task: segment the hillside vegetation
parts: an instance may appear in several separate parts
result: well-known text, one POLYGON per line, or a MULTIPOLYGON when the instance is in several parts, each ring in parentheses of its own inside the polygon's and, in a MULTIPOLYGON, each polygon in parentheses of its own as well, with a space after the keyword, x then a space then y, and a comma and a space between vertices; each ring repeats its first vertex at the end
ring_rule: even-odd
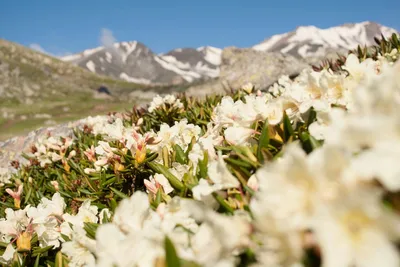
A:
POLYGON ((378 40, 380 45, 365 51, 361 48, 346 55, 342 61, 327 63, 314 69, 306 69, 293 79, 283 76, 265 92, 257 91, 250 83, 227 95, 210 95, 203 99, 172 95, 156 96, 147 107, 135 107, 129 112, 87 118, 75 129, 74 136, 42 136, 23 157, 10 162, 10 169, 0 169, 0 263, 6 266, 155 266, 210 267, 219 266, 350 267, 398 267, 400 263, 400 185, 398 160, 400 156, 399 116, 400 94, 400 42, 394 34, 390 40, 378 40))
POLYGON ((42 126, 55 124, 84 117, 89 115, 102 114, 109 111, 121 111, 132 105, 135 99, 130 99, 128 94, 136 90, 146 90, 146 87, 124 81, 112 79, 94 74, 81 68, 8 41, 0 39, 0 140, 19 134, 23 134, 32 129, 42 126), (107 87, 113 97, 105 99, 96 96, 95 91, 101 86, 107 87))

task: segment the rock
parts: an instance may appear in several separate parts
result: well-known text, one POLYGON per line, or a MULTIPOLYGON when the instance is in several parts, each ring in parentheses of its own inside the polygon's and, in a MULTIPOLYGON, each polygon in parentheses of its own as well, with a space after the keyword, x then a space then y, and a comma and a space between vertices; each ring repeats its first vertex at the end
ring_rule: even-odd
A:
POLYGON ((267 88, 279 79, 280 76, 285 75, 293 76, 299 73, 304 69, 310 67, 304 60, 298 59, 290 55, 286 55, 281 53, 259 51, 248 48, 243 49, 234 47, 228 47, 223 50, 222 55, 222 60, 220 68, 220 75, 217 80, 200 85, 191 87, 187 90, 188 95, 197 96, 203 96, 212 93, 222 93, 228 90, 240 88, 244 84, 250 82, 254 84, 256 88, 262 90, 267 88))
POLYGON ((97 90, 98 93, 102 93, 107 95, 111 95, 111 93, 108 88, 104 86, 100 86, 97 90))

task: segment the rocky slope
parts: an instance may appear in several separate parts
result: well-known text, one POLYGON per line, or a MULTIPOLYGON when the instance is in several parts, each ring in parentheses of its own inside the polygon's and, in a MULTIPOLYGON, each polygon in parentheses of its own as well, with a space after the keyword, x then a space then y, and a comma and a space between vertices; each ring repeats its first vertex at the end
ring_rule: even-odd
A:
POLYGON ((138 88, 142 88, 144 86, 119 80, 113 80, 108 77, 95 74, 78 67, 74 65, 38 52, 8 41, 0 39, 0 99, 11 99, 16 102, 28 103, 32 103, 36 100, 55 99, 53 98, 74 94, 92 93, 102 85, 107 87, 111 92, 120 93, 124 91, 129 92, 138 88))
POLYGON ((43 125, 50 125, 66 121, 74 120, 88 115, 103 114, 109 111, 124 109, 131 106, 134 99, 126 96, 134 92, 148 87, 92 73, 79 67, 8 41, 0 39, 0 141, 17 134, 22 134, 43 125), (99 94, 96 89, 104 86, 109 94, 99 94))
POLYGON ((257 89, 265 89, 275 82, 283 75, 296 75, 302 70, 310 66, 304 62, 294 57, 283 53, 258 51, 250 48, 243 49, 234 47, 230 47, 223 50, 221 61, 219 78, 203 84, 190 87, 187 91, 187 94, 197 96, 204 96, 208 94, 219 93, 223 92, 227 90, 236 89, 249 82, 253 83, 257 89))
MULTIPOLYGON (((182 84, 205 80, 218 77, 220 72, 221 57, 222 49, 208 46, 197 48, 178 48, 164 54, 156 54, 143 44, 137 41, 116 43, 108 47, 103 46, 86 50, 81 53, 61 58, 66 61, 72 62, 84 68, 96 73, 107 75, 111 77, 144 84, 182 84)), ((314 26, 301 26, 291 32, 275 35, 256 45, 251 48, 259 51, 278 52, 296 57, 310 63, 315 63, 326 57, 331 58, 336 57, 337 53, 345 53, 349 50, 355 49, 358 45, 374 45, 374 38, 383 34, 387 36, 397 30, 369 21, 352 24, 346 24, 326 29, 320 29, 314 26)))
POLYGON ((219 73, 218 66, 220 62, 221 49, 210 47, 201 47, 197 49, 187 48, 173 50, 165 54, 157 55, 142 43, 136 41, 128 42, 115 43, 108 47, 103 46, 92 49, 86 50, 79 54, 67 56, 62 58, 65 61, 74 63, 92 72, 107 75, 111 77, 133 82, 145 84, 180 84, 205 79, 217 77, 219 73))

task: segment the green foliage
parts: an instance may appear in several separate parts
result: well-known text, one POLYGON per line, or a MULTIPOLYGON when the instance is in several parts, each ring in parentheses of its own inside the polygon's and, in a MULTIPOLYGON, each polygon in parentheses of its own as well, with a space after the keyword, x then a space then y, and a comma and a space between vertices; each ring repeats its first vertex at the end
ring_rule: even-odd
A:
MULTIPOLYGON (((355 49, 348 52, 348 54, 354 54, 358 57, 361 62, 369 58, 377 61, 379 56, 384 56, 391 61, 395 62, 399 58, 400 52, 400 43, 399 38, 400 38, 397 34, 393 33, 390 37, 385 37, 382 34, 380 38, 374 38, 376 44, 370 47, 363 47, 359 46, 355 49), (395 48, 397 51, 396 55, 389 55, 395 48)), ((314 71, 320 71, 323 69, 330 69, 334 71, 343 71, 342 67, 345 63, 346 60, 346 56, 338 54, 338 58, 335 60, 323 60, 319 66, 313 66, 314 71)))

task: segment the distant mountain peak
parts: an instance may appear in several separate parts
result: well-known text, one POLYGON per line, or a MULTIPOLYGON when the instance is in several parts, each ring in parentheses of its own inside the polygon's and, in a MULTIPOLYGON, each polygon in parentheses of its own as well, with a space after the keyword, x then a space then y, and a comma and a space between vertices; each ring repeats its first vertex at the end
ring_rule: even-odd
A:
MULTIPOLYGON (((219 77, 222 49, 208 45, 195 48, 183 47, 174 49, 164 53, 156 54, 144 44, 136 40, 114 43, 109 47, 100 46, 77 54, 64 57, 62 59, 76 64, 93 72, 133 82, 148 84, 170 84, 187 83, 199 80, 219 77)), ((338 26, 321 29, 313 25, 305 25, 296 27, 293 31, 274 35, 251 48, 255 50, 288 54, 305 60, 322 58, 331 53, 344 52, 355 48, 359 45, 375 45, 374 37, 378 37, 382 34, 388 36, 397 31, 393 29, 372 21, 364 21, 357 23, 346 23, 338 26)))
POLYGON ((294 31, 283 34, 275 35, 256 45, 252 48, 262 51, 277 52, 287 53, 302 58, 316 56, 321 56, 326 54, 327 50, 335 49, 336 50, 349 50, 354 49, 359 45, 365 45, 369 46, 375 44, 374 37, 378 37, 382 34, 386 36, 393 34, 396 30, 379 24, 375 22, 367 21, 358 23, 348 23, 338 26, 321 29, 315 26, 299 26, 294 31))
POLYGON ((63 57, 62 60, 74 63, 93 72, 137 83, 150 84, 175 84, 179 83, 192 82, 196 80, 213 78, 219 76, 219 70, 220 58, 222 50, 214 47, 186 48, 178 48, 162 54, 157 55, 145 45, 138 41, 128 41, 115 43, 109 47, 100 46, 100 47, 89 49, 77 54, 63 57))

